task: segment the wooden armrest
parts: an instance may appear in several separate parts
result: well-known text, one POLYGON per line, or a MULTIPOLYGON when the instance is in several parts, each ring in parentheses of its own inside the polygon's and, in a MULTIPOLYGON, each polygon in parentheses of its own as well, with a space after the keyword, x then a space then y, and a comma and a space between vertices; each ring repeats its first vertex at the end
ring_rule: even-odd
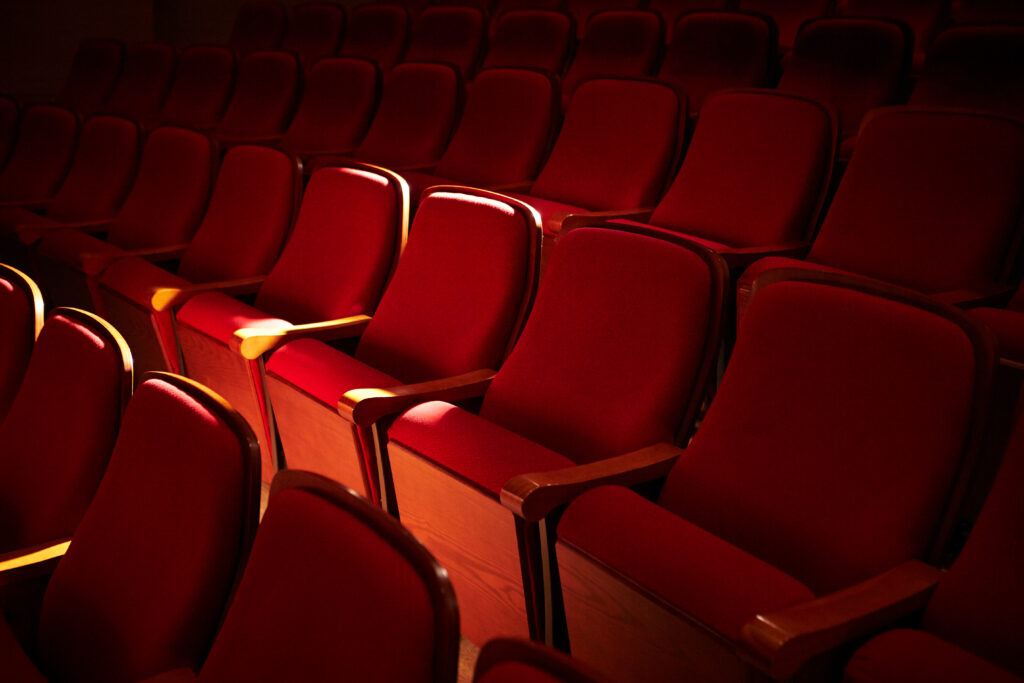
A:
POLYGON ((193 296, 204 292, 215 291, 221 292, 230 296, 249 294, 257 291, 267 276, 260 275, 246 278, 216 282, 200 283, 181 288, 157 288, 151 298, 151 306, 153 310, 158 312, 181 306, 193 296))
POLYGON ((388 388, 360 388, 347 391, 339 401, 337 407, 339 414, 358 426, 368 427, 386 416, 401 413, 415 405, 429 401, 438 400, 453 402, 483 395, 497 371, 488 368, 446 378, 414 384, 396 386, 388 388))
POLYGON ((71 542, 71 538, 63 538, 57 540, 0 554, 0 586, 7 585, 29 578, 51 574, 59 560, 66 552, 71 542))
POLYGON ((531 188, 533 184, 533 181, 521 181, 517 182, 498 185, 485 187, 487 190, 499 193, 527 193, 531 188))
POLYGON ((181 258, 189 245, 190 244, 186 243, 146 249, 133 250, 126 253, 125 256, 135 256, 143 258, 150 261, 156 262, 177 259, 181 258))
POLYGON ((1014 292, 1014 288, 1004 285, 996 284, 987 286, 982 286, 977 289, 969 289, 954 290, 932 294, 931 297, 950 305, 966 309, 980 307, 1003 307, 1008 303, 1014 292))
POLYGON ((26 200, 13 200, 0 202, 0 208, 22 208, 30 211, 39 212, 45 209, 53 202, 53 198, 26 200))
POLYGON ((27 224, 16 226, 17 237, 23 244, 30 245, 34 244, 44 237, 47 233, 57 230, 69 228, 88 233, 99 233, 107 231, 111 222, 110 218, 95 221, 68 223, 38 224, 27 224))
POLYGON ((364 315, 358 315, 345 318, 308 324, 294 325, 277 329, 259 328, 244 328, 235 331, 231 344, 232 350, 249 360, 254 360, 289 341, 302 338, 329 340, 342 339, 361 335, 371 318, 364 315))
POLYGON ((504 485, 500 495, 501 502, 518 516, 530 522, 540 521, 558 507, 566 504, 585 491, 600 485, 613 484, 630 486, 666 476, 677 459, 683 452, 678 446, 662 442, 636 451, 606 459, 559 470, 515 476, 504 485))
POLYGON ((943 572, 920 561, 911 560, 877 576, 832 594, 807 602, 756 616, 742 627, 739 645, 741 656, 776 679, 786 679, 794 675, 805 662, 844 643, 867 635, 902 617, 923 609, 943 572))
POLYGON ((743 269, 762 257, 775 256, 793 258, 802 258, 806 253, 810 245, 802 241, 792 241, 765 246, 723 249, 719 252, 730 269, 743 269))
POLYGON ((624 210, 614 210, 579 213, 569 213, 560 221, 559 232, 564 232, 570 229, 592 225, 596 222, 614 220, 630 220, 640 222, 647 222, 654 211, 654 207, 641 207, 636 209, 624 210))

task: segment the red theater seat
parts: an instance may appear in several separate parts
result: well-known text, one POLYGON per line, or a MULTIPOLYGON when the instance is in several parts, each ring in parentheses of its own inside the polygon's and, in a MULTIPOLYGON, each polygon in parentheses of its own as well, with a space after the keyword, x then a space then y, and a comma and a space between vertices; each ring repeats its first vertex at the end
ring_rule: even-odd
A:
POLYGON ((229 102, 234 85, 235 57, 229 48, 217 46, 192 46, 184 50, 179 56, 175 77, 163 106, 154 119, 155 124, 175 125, 201 129, 213 129, 220 120, 229 102))
POLYGON ((938 31, 949 19, 951 1, 947 0, 839 0, 837 7, 843 15, 894 19, 905 23, 909 28, 913 37, 913 64, 915 72, 919 71, 938 31))
POLYGON ((223 143, 232 144, 270 140, 280 137, 290 123, 299 97, 301 68, 296 57, 288 53, 271 51, 252 52, 240 61, 237 81, 232 98, 223 116, 213 130, 213 136, 223 143))
POLYGON ((254 359, 277 347, 267 363, 267 384, 288 467, 311 470, 332 477, 375 501, 380 499, 381 480, 387 480, 387 471, 378 471, 377 457, 385 433, 372 414, 380 399, 431 387, 443 395, 447 386, 460 392, 460 380, 477 381, 490 376, 502 361, 523 323, 536 281, 540 226, 526 205, 480 190, 440 187, 424 197, 410 230, 410 241, 372 318, 357 315, 320 326, 314 336, 303 328, 237 331, 243 356, 254 359), (362 335, 351 356, 315 339, 337 339, 362 335), (338 404, 347 391, 356 390, 357 398, 368 398, 366 404, 338 404))
POLYGON ((242 57, 256 51, 276 49, 284 34, 286 23, 286 13, 283 3, 272 0, 245 0, 240 7, 227 45, 242 57))
POLYGON ((21 384, 36 339, 43 325, 43 297, 36 283, 23 272, 0 263, 0 425, 7 413, 21 384))
POLYGON ((810 672, 801 668, 811 657, 864 634, 865 623, 800 618, 894 580, 921 587, 936 571, 919 560, 935 561, 944 553, 959 500, 959 482, 969 478, 987 408, 994 359, 987 339, 961 312, 910 292, 826 274, 791 271, 759 279, 721 384, 693 440, 680 453, 655 503, 621 487, 603 487, 587 492, 570 504, 558 525, 557 553, 572 653, 615 679, 660 680, 689 676, 699 680, 749 680, 765 673, 781 681, 810 672), (791 639, 786 631, 803 621, 804 629, 791 639), (614 618, 602 606, 617 605, 614 618))
POLYGON ((337 51, 345 30, 345 9, 339 5, 321 2, 305 2, 293 6, 287 29, 280 45, 281 50, 292 52, 299 56, 300 62, 307 71, 317 59, 332 55, 337 51))
POLYGON ((9 158, 0 175, 0 207, 9 202, 40 202, 50 197, 57 191, 67 172, 75 149, 79 125, 75 113, 61 106, 51 105, 34 105, 26 108, 22 114, 17 136, 9 158))
POLYGON ((413 24, 409 44, 405 54, 405 61, 433 61, 449 64, 456 68, 464 79, 470 79, 475 72, 485 35, 485 16, 481 10, 470 7, 448 6, 433 6, 426 9, 417 17, 413 24))
POLYGON ((738 8, 767 15, 773 20, 778 30, 779 47, 784 52, 788 51, 792 46, 802 23, 808 20, 823 17, 828 15, 834 0, 737 0, 738 8))
POLYGON ((136 681, 170 669, 199 666, 208 651, 250 547, 260 509, 255 442, 249 429, 226 403, 203 388, 183 378, 161 374, 148 376, 129 403, 106 474, 66 553, 55 566, 43 599, 35 648, 23 650, 1 620, 0 645, 5 680, 51 680, 136 681))
POLYGON ((647 8, 656 12, 662 17, 666 30, 666 42, 671 42, 674 37, 674 32, 678 20, 684 15, 691 12, 702 10, 724 10, 730 4, 730 0, 648 0, 647 8))
POLYGON ((176 57, 174 48, 168 44, 149 42, 127 44, 125 49, 122 72, 116 86, 102 108, 104 112, 122 115, 141 122, 152 118, 160 109, 169 90, 175 70, 176 57))
POLYGON ((113 90, 121 73, 124 45, 118 41, 110 39, 88 39, 81 42, 76 53, 63 86, 54 101, 75 111, 82 117, 100 110, 113 90))
POLYGON ((402 6, 367 4, 354 8, 351 13, 347 34, 339 52, 340 55, 364 58, 376 62, 383 72, 388 72, 401 58, 405 50, 409 29, 409 14, 402 6))
POLYGON ((483 63, 482 68, 499 67, 529 68, 548 71, 556 75, 561 74, 572 49, 575 38, 575 29, 571 17, 561 12, 543 9, 521 9, 504 12, 494 20, 493 31, 483 63))
POLYGON ((484 397, 478 415, 440 399, 420 404, 399 416, 388 430, 388 453, 399 517, 448 570, 459 599, 464 637, 477 644, 502 635, 551 640, 553 577, 552 549, 554 524, 565 504, 587 489, 610 481, 635 484, 665 475, 677 451, 671 444, 687 440, 718 348, 726 276, 724 264, 710 252, 682 240, 659 239, 639 228, 584 228, 568 231, 557 244, 523 333, 502 368, 476 391, 484 397), (628 311, 626 323, 618 313, 628 311))
POLYGON ((573 18, 578 33, 577 37, 581 39, 584 37, 589 20, 596 13, 607 10, 637 9, 645 4, 640 0, 567 0, 566 9, 573 18))
POLYGON ((560 652, 530 641, 518 639, 494 639, 481 648, 473 673, 473 683, 606 683, 607 679, 596 672, 560 652))

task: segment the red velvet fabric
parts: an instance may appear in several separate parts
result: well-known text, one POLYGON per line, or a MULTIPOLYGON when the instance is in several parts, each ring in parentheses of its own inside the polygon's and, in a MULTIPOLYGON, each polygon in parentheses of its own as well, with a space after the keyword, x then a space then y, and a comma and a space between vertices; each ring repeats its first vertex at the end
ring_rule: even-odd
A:
POLYGON ((344 393, 350 389, 369 387, 388 387, 400 385, 402 381, 369 366, 317 340, 301 339, 284 345, 271 355, 266 365, 267 373, 277 376, 300 388, 333 409, 344 393))
POLYGON ((309 71, 302 100, 291 123, 280 142, 282 148, 299 156, 347 152, 357 147, 365 134, 376 110, 379 85, 379 71, 371 61, 352 58, 326 58, 318 61, 309 71))
POLYGON ((583 38, 578 47, 571 65, 563 80, 563 100, 567 104, 580 83, 593 78, 617 76, 635 77, 653 74, 664 38, 664 26, 659 15, 654 12, 643 10, 615 10, 603 11, 592 15, 588 20, 583 38))
POLYGON ((146 309, 150 309, 152 296, 158 288, 181 288, 189 286, 190 281, 174 274, 140 257, 129 257, 116 260, 104 271, 98 280, 105 286, 146 309))
POLYGON ((4 619, 0 616, 0 659, 3 663, 3 678, 10 683, 46 683, 47 679, 43 676, 22 647, 4 619))
POLYGON ((881 17, 902 21, 910 28, 913 39, 914 51, 913 60, 916 68, 923 63, 925 54, 930 51, 931 45, 937 31, 948 19, 950 3, 944 0, 845 0, 840 7, 842 14, 848 16, 881 17))
POLYGON ((345 10, 337 5, 325 2, 304 2, 293 6, 284 37, 281 42, 280 49, 297 54, 304 67, 308 70, 316 59, 333 55, 336 51, 344 33, 345 25, 345 10))
POLYGON ((468 79, 473 75, 480 53, 484 37, 485 22, 483 11, 471 7, 438 5, 426 8, 414 21, 409 43, 404 57, 405 61, 430 61, 446 63, 458 69, 463 78, 468 79))
POLYGON ((711 276, 705 263, 690 250, 654 238, 617 231, 583 228, 565 233, 551 256, 541 289, 520 339, 488 389, 479 415, 579 463, 602 459, 662 441, 672 442, 704 352, 704 343, 711 317, 711 276))
POLYGON ((997 348, 999 356, 1019 363, 1024 363, 1024 313, 1019 311, 990 308, 977 308, 969 310, 969 315, 989 327, 995 334, 997 341, 997 348))
POLYGON ((409 26, 408 14, 404 8, 392 5, 377 5, 367 4, 355 8, 351 11, 348 31, 339 51, 340 55, 366 58, 376 62, 383 72, 388 72, 400 60, 405 47, 409 26))
POLYGON ((701 11, 683 15, 675 26, 672 41, 667 49, 658 74, 658 79, 673 85, 688 95, 690 111, 695 114, 699 112, 707 96, 720 88, 759 87, 765 84, 777 47, 775 36, 769 23, 763 17, 732 12, 701 11))
POLYGON ((810 589, 781 571, 690 522, 622 487, 602 487, 584 493, 568 507, 558 526, 559 542, 593 560, 628 581, 636 584, 732 640, 739 640, 741 627, 757 614, 810 600, 814 597, 810 589))
POLYGON ((34 348, 18 394, 0 428, 0 553, 71 536, 94 496, 113 449, 121 417, 124 359, 119 347, 111 342, 106 334, 98 335, 99 325, 88 326, 61 314, 59 308, 46 322, 34 348))
POLYGON ((62 107, 50 105, 36 105, 27 108, 22 114, 17 138, 10 156, 0 175, 0 201, 40 200, 51 196, 58 188, 66 173, 75 148, 78 126, 74 112, 62 107))
POLYGON ((39 660, 48 677, 64 680, 132 681, 183 666, 197 668, 213 637, 234 577, 241 544, 245 506, 254 494, 246 477, 237 437, 225 423, 180 390, 156 378, 141 385, 129 405, 107 473, 68 550, 50 580, 43 602, 39 632, 39 660))
POLYGON ((657 202, 678 138, 682 108, 676 93, 667 86, 652 82, 611 79, 587 81, 577 89, 558 138, 547 162, 529 192, 531 196, 596 210, 652 206, 657 202))
POLYGON ((932 683, 1019 683, 1022 679, 969 652, 926 632, 904 629, 894 629, 873 639, 855 653, 847 666, 844 681, 848 683, 902 683, 906 681, 928 681, 932 683))
POLYGON ((356 359, 406 382, 417 382, 500 365, 529 284, 527 270, 531 243, 536 239, 525 216, 500 200, 450 193, 434 193, 421 203, 410 232, 411 236, 396 271, 356 350, 356 359))
POLYGON ((269 50, 277 47, 283 36, 287 20, 284 4, 274 0, 246 0, 239 8, 228 45, 238 53, 244 55, 260 50, 269 50))
POLYGON ((243 328, 278 328, 290 326, 290 321, 270 316, 259 309, 219 292, 207 292, 191 297, 176 315, 178 322, 201 331, 226 345, 230 344, 236 330, 243 328))
POLYGON ((905 560, 922 556, 931 542, 951 491, 968 434, 976 369, 973 344, 960 327, 948 319, 908 305, 833 286, 783 281, 761 289, 740 321, 737 342, 719 390, 696 435, 668 477, 659 499, 662 506, 796 578, 820 595, 871 577, 905 560))
POLYGON ((843 136, 856 135, 865 112, 871 109, 900 101, 908 72, 909 38, 898 24, 882 19, 830 18, 809 22, 799 33, 777 87, 781 91, 802 95, 834 106, 838 112, 843 136))
POLYGON ((35 312, 33 302, 19 284, 0 274, 0 426, 17 393, 26 370, 35 340, 35 312))
POLYGON ((104 106, 104 111, 125 116, 139 121, 151 118, 160 110, 169 89, 176 65, 176 55, 174 47, 168 44, 148 42, 126 44, 120 79, 104 106))
POLYGON ((608 10, 633 9, 639 8, 643 3, 638 0, 568 0, 566 3, 568 12, 573 16, 577 30, 577 36, 582 39, 585 35, 589 19, 598 12, 608 10))
POLYGON ((395 67, 385 79, 380 104, 369 130, 355 153, 356 158, 387 167, 424 166, 436 163, 443 153, 456 124, 462 96, 462 85, 456 68, 444 64, 432 63, 404 63, 395 67))
POLYGON ((726 9, 727 0, 649 0, 646 7, 656 12, 662 17, 666 30, 666 43, 671 42, 675 35, 675 30, 678 21, 683 15, 702 10, 726 9))
POLYGON ((718 94, 707 101, 680 172, 650 218, 650 223, 734 247, 765 246, 803 238, 809 231, 809 223, 823 191, 836 142, 830 112, 815 102, 764 91, 743 91, 718 94))
POLYGON ((208 45, 186 47, 178 57, 175 77, 163 106, 157 116, 158 123, 205 129, 214 127, 226 109, 234 83, 235 60, 231 51, 227 47, 208 45))
POLYGON ((497 16, 482 68, 499 67, 512 67, 536 69, 561 74, 575 36, 572 20, 561 12, 544 9, 519 9, 507 11, 497 16))
POLYGON ((868 118, 861 131, 855 152, 807 260, 917 289, 926 293, 990 288, 999 276, 1011 238, 1017 229, 1024 202, 1024 126, 1000 119, 976 116, 969 113, 889 108, 868 118))
POLYGON ((807 20, 825 16, 828 12, 831 0, 738 0, 738 9, 756 12, 768 15, 772 18, 778 29, 779 46, 787 51, 793 44, 799 28, 802 23, 807 20))
POLYGON ((296 56, 283 52, 262 51, 251 53, 239 63, 238 74, 232 98, 226 111, 214 130, 215 136, 231 140, 243 140, 283 134, 291 119, 299 93, 300 81, 300 68, 296 56))
POLYGON ((575 464, 572 460, 489 421, 448 403, 435 401, 420 405, 404 413, 388 430, 388 440, 402 445, 498 497, 507 481, 516 475, 569 468, 575 464))
POLYGON ((288 488, 274 495, 262 522, 240 586, 200 676, 199 681, 256 680, 328 681, 334 680, 432 682, 435 641, 434 614, 428 587, 406 557, 366 524, 315 495, 288 488))
POLYGON ((96 38, 83 40, 79 45, 67 77, 54 102, 70 108, 85 116, 100 110, 117 83, 121 71, 124 48, 117 40, 96 38))

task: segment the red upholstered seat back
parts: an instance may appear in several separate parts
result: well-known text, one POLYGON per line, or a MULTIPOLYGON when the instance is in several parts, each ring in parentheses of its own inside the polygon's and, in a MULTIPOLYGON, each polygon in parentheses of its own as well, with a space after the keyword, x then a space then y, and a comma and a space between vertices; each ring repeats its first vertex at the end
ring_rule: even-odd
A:
POLYGON ((771 17, 777 27, 780 47, 788 50, 793 44, 799 28, 804 21, 825 16, 833 0, 738 0, 738 9, 765 14, 771 17))
POLYGON ((43 303, 41 294, 33 282, 21 272, 0 264, 0 426, 16 395, 27 367, 34 343, 42 322, 43 303))
POLYGON ((555 74, 561 73, 575 36, 575 30, 571 17, 561 12, 543 9, 509 10, 497 17, 482 68, 499 67, 510 67, 531 68, 550 71, 555 74))
POLYGON ((241 138, 280 135, 285 131, 292 117, 299 92, 300 70, 297 58, 289 53, 268 51, 252 52, 240 62, 235 90, 227 109, 215 129, 215 135, 241 138))
POLYGON ((366 58, 376 62, 384 72, 389 71, 400 59, 405 49, 409 28, 409 16, 404 8, 391 5, 361 5, 352 11, 346 37, 339 52, 342 55, 366 58))
POLYGON ((50 105, 36 105, 27 108, 22 114, 17 137, 10 158, 0 174, 0 201, 29 200, 40 200, 51 196, 58 188, 66 173, 74 151, 78 129, 78 122, 75 114, 65 107, 50 105))
POLYGON ((87 39, 80 43, 63 86, 54 101, 59 104, 71 108, 83 116, 93 113, 102 107, 113 90, 121 73, 124 48, 120 42, 110 39, 87 39))
POLYGON ((309 181, 294 230, 281 256, 259 291, 254 305, 263 311, 299 324, 373 312, 404 237, 409 201, 393 176, 365 169, 326 167, 316 171, 309 181))
POLYGON ((131 358, 126 345, 113 329, 91 314, 69 309, 56 309, 48 318, 36 342, 18 394, 0 428, 0 549, 5 552, 71 536, 97 489, 111 455, 124 406, 130 394, 131 358))
POLYGON ((519 341, 490 386, 480 412, 481 416, 581 463, 609 457, 661 441, 674 442, 693 392, 702 384, 710 341, 720 316, 722 274, 691 248, 647 236, 600 228, 583 228, 565 233, 552 254, 536 302, 519 341))
POLYGON ((597 79, 585 83, 577 89, 562 127, 548 160, 530 191, 532 195, 593 210, 645 206, 652 206, 656 203, 676 147, 683 133, 681 120, 685 122, 686 106, 671 87, 655 82, 621 79, 597 79))
POLYGON ((285 6, 281 3, 273 0, 246 0, 239 9, 228 45, 238 53, 244 55, 256 51, 276 48, 282 39, 286 24, 285 6))
POLYGON ((379 70, 374 63, 362 58, 321 58, 309 71, 302 100, 293 119, 280 143, 281 147, 298 154, 319 152, 348 151, 356 147, 367 131, 377 106, 380 84, 379 70))
POLYGON ((639 0, 567 0, 567 9, 574 19, 577 30, 578 37, 581 38, 585 35, 590 18, 596 13, 607 10, 632 9, 639 8, 643 3, 639 0))
POLYGON ((810 230, 827 187, 836 146, 836 119, 829 110, 815 101, 765 90, 724 92, 711 97, 704 108, 680 172, 650 218, 651 223, 736 247, 764 246, 804 238, 810 230))
POLYGON ((185 243, 190 239, 198 226, 207 204, 213 180, 214 164, 212 142, 207 136, 195 131, 173 127, 162 127, 153 131, 147 138, 135 181, 128 196, 110 225, 108 242, 127 250, 185 243))
POLYGON ((60 561, 47 587, 41 612, 38 653, 47 676, 62 680, 134 681, 185 665, 197 670, 213 638, 242 558, 246 556, 258 513, 259 486, 254 436, 238 415, 184 379, 156 377, 141 384, 128 407, 106 475, 65 556, 60 561))
POLYGON ((1008 120, 962 112, 906 108, 881 110, 867 117, 858 138, 857 147, 808 258, 809 260, 921 290, 927 293, 961 289, 992 282, 999 278, 1011 239, 1018 228, 1024 203, 1024 126, 1008 120))
POLYGON ((452 190, 425 195, 410 229, 410 240, 374 316, 361 339, 355 355, 357 359, 407 383, 454 375, 482 368, 497 368, 529 302, 535 281, 539 233, 536 216, 522 204, 484 193, 458 192, 452 190))
POLYGON ((297 201, 298 166, 293 157, 276 149, 253 145, 243 145, 231 149, 225 156, 204 218, 182 258, 177 271, 178 275, 193 282, 201 282, 249 277, 268 273, 277 259, 290 228, 297 201))
POLYGON ((929 51, 937 30, 947 20, 951 3, 950 0, 844 0, 838 6, 845 16, 881 17, 898 20, 905 23, 912 31, 914 51, 923 54, 929 51))
POLYGON ((138 120, 148 119, 158 112, 166 96, 174 74, 176 57, 174 48, 168 44, 145 42, 126 45, 121 77, 103 108, 107 112, 123 115, 138 120))
POLYGON ((961 315, 920 298, 914 305, 833 284, 820 275, 821 281, 784 281, 762 287, 740 321, 736 345, 721 384, 698 431, 666 481, 660 500, 662 506, 794 577, 817 594, 831 592, 887 570, 906 559, 925 557, 939 532, 962 461, 972 446, 977 417, 991 371, 992 355, 961 315))
POLYGON ((184 50, 179 57, 174 80, 157 120, 163 124, 202 128, 211 128, 217 124, 225 110, 231 95, 234 83, 235 62, 233 53, 227 48, 218 46, 192 46, 184 50))
POLYGON ((285 35, 281 42, 280 49, 297 54, 305 68, 309 68, 316 59, 334 54, 344 33, 345 25, 345 11, 340 5, 323 2, 304 2, 293 7, 285 35))
POLYGON ((484 37, 485 22, 483 11, 471 7, 449 6, 433 6, 424 10, 414 22, 405 57, 405 61, 435 61, 449 64, 457 68, 464 79, 471 77, 476 67, 484 37))
POLYGON ((466 107, 454 136, 434 172, 438 176, 478 186, 492 186, 536 178, 555 125, 559 89, 551 77, 542 73, 518 69, 489 69, 481 72, 470 87, 466 107))
POLYGON ((426 165, 436 162, 441 156, 453 132, 461 106, 463 95, 463 84, 455 68, 444 64, 423 62, 408 62, 396 66, 385 79, 380 104, 370 128, 355 154, 361 160, 387 167, 426 165))
POLYGON ((563 81, 563 91, 566 101, 583 81, 597 77, 619 76, 636 77, 654 73, 664 38, 664 25, 658 13, 642 10, 608 10, 591 15, 573 61, 563 81))
POLYGON ((702 10, 716 10, 725 9, 727 5, 727 0, 649 0, 647 8, 658 13, 662 17, 666 30, 666 42, 671 42, 674 38, 677 23, 684 14, 702 10))
POLYGON ((832 105, 839 111, 843 135, 856 134, 864 114, 875 107, 897 102, 901 96, 910 65, 912 39, 902 25, 883 19, 831 18, 810 21, 801 28, 778 86, 779 90, 813 98, 832 105))
POLYGON ((774 27, 769 20, 759 15, 721 11, 698 11, 683 15, 678 21, 658 74, 658 79, 674 85, 687 94, 691 111, 698 112, 707 96, 716 90, 733 87, 761 87, 765 84, 777 51, 777 37, 774 27))
POLYGON ((198 681, 259 680, 326 681, 330 680, 422 682, 454 680, 458 640, 457 607, 447 578, 424 548, 394 520, 350 492, 306 473, 290 473, 279 475, 236 596, 198 681), (281 487, 282 479, 299 482, 312 480, 312 485, 281 487))
POLYGON ((82 125, 70 170, 47 210, 47 216, 58 221, 85 221, 103 219, 113 217, 124 201, 135 178, 140 155, 141 133, 137 124, 125 118, 104 115, 91 118, 82 125))
POLYGON ((1024 676, 1024 657, 1020 645, 1020 631, 1015 623, 1024 603, 1024 588, 1020 580, 1024 565, 1024 419, 1018 418, 1015 432, 994 485, 960 555, 940 582, 928 605, 923 622, 924 628, 1020 676, 1024 676))

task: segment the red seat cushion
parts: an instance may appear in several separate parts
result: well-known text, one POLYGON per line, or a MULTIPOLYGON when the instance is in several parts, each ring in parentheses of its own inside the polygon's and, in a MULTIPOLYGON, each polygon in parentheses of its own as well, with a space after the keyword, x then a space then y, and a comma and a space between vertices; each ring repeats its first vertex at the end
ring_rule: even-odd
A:
POLYGON ((208 292, 191 297, 178 312, 177 319, 181 322, 203 332, 227 345, 231 343, 235 331, 242 328, 280 328, 289 326, 291 322, 270 316, 260 310, 219 292, 208 292))
POLYGON ((273 354, 267 362, 267 372, 276 375, 307 392, 326 404, 333 407, 345 392, 351 389, 369 387, 388 387, 403 384, 400 380, 373 368, 317 340, 301 339, 284 345, 273 354))
POLYGON ((146 260, 139 257, 131 257, 118 260, 109 266, 100 277, 101 283, 147 309, 151 307, 152 296, 158 288, 183 288, 189 286, 190 282, 161 268, 146 260))
POLYGON ((810 600, 814 597, 810 589, 781 571, 627 489, 620 487, 600 487, 582 495, 568 507, 558 526, 559 541, 661 597, 732 640, 738 640, 742 625, 757 614, 810 600))
POLYGON ((855 653, 847 666, 845 680, 849 683, 902 683, 906 681, 928 681, 932 683, 962 683, 968 681, 979 683, 1020 683, 1021 679, 1007 671, 938 637, 923 631, 906 629, 896 629, 884 633, 868 642, 855 653))
POLYGON ((444 402, 436 401, 420 405, 406 412, 389 428, 388 435, 390 440, 401 444, 497 496, 507 481, 517 475, 572 467, 576 463, 561 455, 465 410, 444 402))

